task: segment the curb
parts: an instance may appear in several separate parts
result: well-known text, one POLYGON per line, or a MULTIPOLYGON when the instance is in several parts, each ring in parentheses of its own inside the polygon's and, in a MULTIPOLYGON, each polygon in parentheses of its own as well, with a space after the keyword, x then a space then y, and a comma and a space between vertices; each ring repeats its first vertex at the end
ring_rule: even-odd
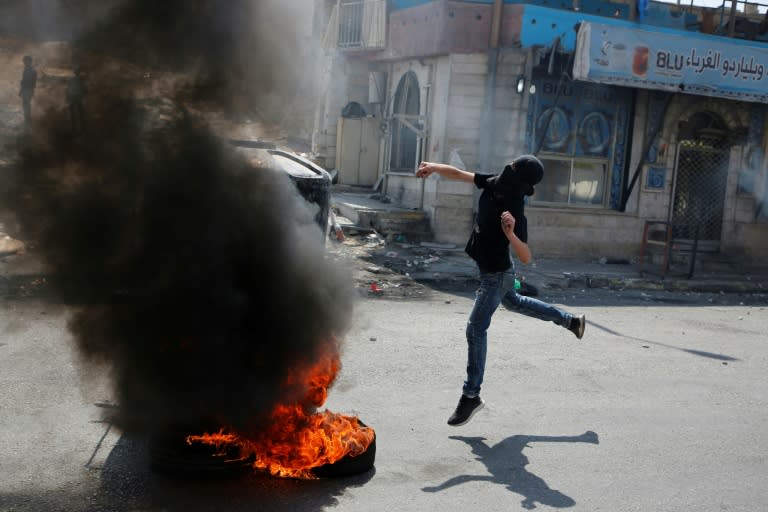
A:
POLYGON ((622 277, 611 277, 585 275, 581 276, 567 276, 568 287, 597 288, 615 290, 630 289, 652 291, 713 293, 734 293, 738 294, 751 293, 768 293, 768 286, 760 281, 745 281, 730 279, 709 280, 705 281, 693 279, 689 280, 663 279, 651 280, 642 278, 622 277))

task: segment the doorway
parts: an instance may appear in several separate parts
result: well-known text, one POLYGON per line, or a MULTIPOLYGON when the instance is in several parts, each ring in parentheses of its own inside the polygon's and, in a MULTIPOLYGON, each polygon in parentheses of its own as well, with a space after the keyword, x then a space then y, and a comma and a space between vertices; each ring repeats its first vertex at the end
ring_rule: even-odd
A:
POLYGON ((673 238, 679 240, 698 240, 699 250, 709 252, 719 252, 723 221, 729 157, 728 127, 716 114, 709 112, 700 112, 695 114, 681 126, 674 173, 673 198, 670 215, 673 231, 673 238))

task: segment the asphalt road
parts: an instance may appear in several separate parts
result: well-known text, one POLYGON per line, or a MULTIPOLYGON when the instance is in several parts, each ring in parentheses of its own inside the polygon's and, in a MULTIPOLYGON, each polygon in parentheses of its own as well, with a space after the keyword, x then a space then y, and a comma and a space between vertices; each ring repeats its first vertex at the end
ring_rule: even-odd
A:
POLYGON ((103 410, 113 406, 107 371, 84 366, 72 348, 66 328, 68 308, 38 297, 0 299, 0 511, 318 511, 325 510, 356 511, 572 510, 595 511, 750 511, 768 508, 768 451, 767 306, 737 297, 637 293, 620 297, 608 291, 569 291, 545 297, 588 316, 586 336, 580 342, 564 329, 500 309, 489 333, 489 357, 483 394, 488 406, 467 425, 453 429, 445 423, 459 397, 465 357, 464 327, 472 300, 468 294, 429 290, 412 300, 363 295, 354 312, 354 325, 346 338, 342 372, 325 405, 333 411, 355 414, 377 430, 376 469, 357 477, 308 481, 279 479, 257 474, 226 480, 179 480, 151 472, 145 440, 128 438, 101 420, 103 410))

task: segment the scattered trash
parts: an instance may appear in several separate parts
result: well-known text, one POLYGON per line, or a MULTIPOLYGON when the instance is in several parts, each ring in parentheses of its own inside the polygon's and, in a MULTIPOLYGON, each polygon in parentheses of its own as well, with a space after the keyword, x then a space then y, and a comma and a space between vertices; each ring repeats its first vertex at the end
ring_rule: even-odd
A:
POLYGON ((384 291, 380 288, 379 288, 376 282, 372 282, 370 285, 370 291, 373 293, 381 293, 384 291))
POLYGON ((386 257, 390 258, 394 258, 398 257, 398 253, 394 251, 390 251, 386 253, 386 257))
POLYGON ((377 341, 377 338, 374 336, 372 336, 368 339, 371 341, 377 341))

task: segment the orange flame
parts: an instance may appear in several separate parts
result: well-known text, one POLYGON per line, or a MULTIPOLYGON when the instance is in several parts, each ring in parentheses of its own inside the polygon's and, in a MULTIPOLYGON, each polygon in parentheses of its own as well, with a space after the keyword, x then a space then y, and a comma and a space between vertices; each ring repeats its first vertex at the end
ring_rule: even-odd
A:
POLYGON ((374 439, 374 430, 361 424, 358 418, 328 411, 314 412, 326 401, 328 387, 333 383, 340 368, 338 354, 321 357, 319 362, 288 376, 286 380, 286 386, 302 385, 306 392, 303 400, 295 404, 279 404, 271 411, 269 428, 252 438, 246 438, 225 429, 213 434, 191 435, 186 438, 188 443, 198 442, 215 446, 221 453, 235 446, 243 457, 254 457, 253 467, 266 471, 275 476, 314 479, 313 468, 334 463, 347 456, 354 457, 365 452, 374 439))

